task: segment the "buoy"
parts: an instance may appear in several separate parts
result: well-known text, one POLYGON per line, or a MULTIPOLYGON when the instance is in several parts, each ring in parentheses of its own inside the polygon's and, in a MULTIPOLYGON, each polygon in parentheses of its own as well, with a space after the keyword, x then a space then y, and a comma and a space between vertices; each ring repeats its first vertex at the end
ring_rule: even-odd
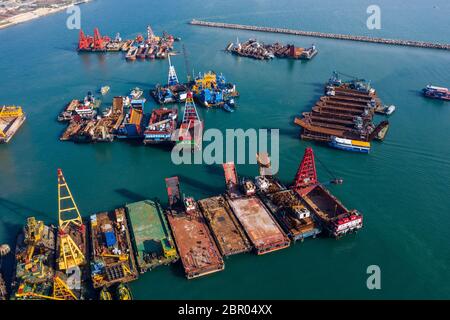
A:
POLYGON ((7 255, 11 251, 9 245, 5 244, 4 244, 0 246, 0 256, 2 256, 2 257, 7 255))

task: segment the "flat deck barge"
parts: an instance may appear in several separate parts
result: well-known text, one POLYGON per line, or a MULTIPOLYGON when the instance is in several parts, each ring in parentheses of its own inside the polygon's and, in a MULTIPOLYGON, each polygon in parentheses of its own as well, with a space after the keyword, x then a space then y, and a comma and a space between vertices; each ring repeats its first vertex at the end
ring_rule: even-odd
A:
POLYGON ((290 240, 283 231, 261 201, 256 195, 257 188, 252 180, 244 179, 239 182, 234 163, 229 161, 223 165, 227 190, 226 199, 232 210, 242 226, 253 245, 257 254, 260 255, 285 248, 290 245, 290 240))
POLYGON ((21 107, 9 106, 4 106, 0 108, 0 144, 4 143, 8 143, 20 128, 27 118, 23 112, 21 107))
POLYGON ((129 232, 125 210, 124 208, 119 208, 112 211, 99 213, 91 216, 90 219, 91 267, 91 276, 94 288, 108 287, 117 283, 124 283, 133 281, 138 278, 138 273, 134 257, 134 253, 129 232))
POLYGON ((179 258, 164 212, 159 203, 151 200, 146 200, 134 203, 127 204, 126 209, 129 219, 130 230, 135 252, 138 268, 141 273, 151 270, 160 265, 167 265, 178 260, 179 258))
POLYGON ((187 278, 191 279, 224 270, 224 262, 204 219, 200 212, 196 203, 192 198, 181 198, 177 176, 172 178, 167 178, 166 182, 169 199, 169 208, 167 211, 167 217, 173 233, 178 250, 187 278))
POLYGON ((233 214, 226 200, 221 196, 217 196, 198 201, 201 210, 210 228, 220 250, 223 256, 228 256, 245 252, 249 252, 252 248, 252 246, 244 231, 234 215, 233 214))
POLYGON ((234 213, 242 225, 251 241, 258 255, 264 254, 289 247, 290 241, 265 207, 259 198, 255 196, 250 197, 232 198, 227 198, 228 202, 234 213))

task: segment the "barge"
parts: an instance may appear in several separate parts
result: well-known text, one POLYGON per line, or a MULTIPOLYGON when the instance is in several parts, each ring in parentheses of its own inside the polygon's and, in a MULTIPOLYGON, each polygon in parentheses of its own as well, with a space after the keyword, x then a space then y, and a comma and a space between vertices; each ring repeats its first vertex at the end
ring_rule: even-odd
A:
POLYGON ((257 193, 263 202, 270 211, 286 234, 292 241, 303 240, 311 236, 315 238, 321 231, 312 218, 310 210, 308 210, 304 202, 291 190, 286 188, 272 173, 270 159, 266 153, 261 154, 257 154, 257 158, 259 166, 260 175, 255 178, 255 184, 257 188, 257 193))
POLYGON ((289 247, 290 243, 289 239, 258 197, 255 195, 256 189, 255 185, 249 180, 244 180, 239 184, 234 164, 230 162, 224 164, 225 178, 227 189, 226 199, 233 212, 242 226, 253 245, 257 254, 260 255, 289 247))
POLYGON ((166 86, 156 85, 154 89, 150 92, 153 97, 157 103, 161 104, 178 103, 183 102, 186 100, 189 89, 188 85, 180 83, 177 76, 175 68, 171 63, 170 56, 168 57, 169 64, 168 81, 166 86))
POLYGON ((177 128, 178 110, 177 108, 167 109, 169 108, 159 108, 153 110, 150 117, 149 123, 144 132, 144 144, 152 144, 173 143, 172 135, 177 128))
POLYGON ((169 200, 169 207, 167 211, 168 221, 171 227, 186 276, 189 280, 195 278, 220 271, 224 270, 224 262, 219 250, 195 201, 190 197, 181 197, 179 186, 178 176, 170 178, 166 178, 166 183, 169 200))
POLYGON ((26 117, 21 107, 11 106, 3 106, 0 110, 0 143, 8 143, 17 132, 25 121, 26 117))
POLYGON ((107 36, 102 36, 98 28, 95 28, 93 36, 86 35, 81 29, 79 35, 77 51, 80 52, 95 52, 99 53, 113 52, 117 52, 121 51, 126 52, 125 59, 132 62, 138 58, 142 60, 149 58, 149 59, 160 58, 166 58, 173 49, 173 44, 176 39, 171 35, 164 32, 162 36, 156 36, 149 25, 147 28, 147 38, 145 38, 140 34, 134 39, 123 40, 118 33, 114 39, 107 36))
POLYGON ((138 139, 142 138, 144 133, 142 129, 144 121, 144 110, 145 98, 140 100, 131 100, 131 105, 129 109, 127 114, 126 114, 122 123, 119 127, 115 134, 117 138, 122 139, 138 139))
POLYGON ((225 77, 222 74, 218 75, 211 71, 202 74, 200 73, 194 80, 192 87, 192 91, 196 100, 202 105, 206 107, 223 107, 227 104, 230 106, 234 106, 234 98, 238 97, 239 93, 236 88, 235 84, 226 81, 225 77))
POLYGON ((311 140, 328 143, 331 147, 340 147, 345 150, 368 152, 370 148, 370 141, 375 140, 383 140, 390 123, 386 119, 377 125, 373 122, 375 113, 385 113, 386 115, 392 113, 393 108, 386 108, 382 104, 375 91, 370 85, 370 83, 362 79, 358 79, 347 82, 343 82, 339 77, 338 73, 334 72, 325 87, 325 95, 318 100, 310 112, 304 112, 301 118, 296 118, 294 123, 302 127, 301 138, 305 140, 311 140), (336 138, 345 139, 337 141, 336 138), (353 141, 349 144, 345 141, 353 141))
POLYGON ((126 205, 132 240, 134 244, 135 255, 140 273, 144 273, 157 267, 163 265, 168 265, 177 261, 179 258, 164 212, 159 203, 151 200, 146 200, 126 205))
POLYGON ((110 212, 103 212, 90 216, 90 232, 91 254, 90 264, 91 270, 91 277, 94 288, 108 287, 114 284, 135 281, 138 277, 138 273, 134 257, 134 253, 129 232, 125 210, 123 207, 110 212))
POLYGON ((244 231, 234 215, 233 214, 226 200, 221 196, 217 196, 201 200, 198 201, 199 206, 207 222, 219 248, 223 256, 228 256, 251 251, 252 246, 244 231))
POLYGON ((318 182, 315 164, 314 154, 312 148, 307 148, 297 173, 293 187, 293 189, 305 202, 307 206, 311 211, 316 219, 317 224, 332 237, 339 238, 347 234, 360 230, 363 226, 363 215, 356 210, 349 210, 334 196, 326 189, 324 185, 318 182))
POLYGON ((269 60, 275 57, 280 58, 286 58, 307 60, 311 60, 319 52, 314 45, 308 48, 297 47, 291 44, 284 45, 277 42, 272 44, 267 44, 261 43, 252 38, 242 43, 240 43, 238 39, 236 43, 229 43, 225 50, 239 56, 248 57, 260 60, 269 60))
POLYGON ((55 264, 57 231, 55 227, 44 225, 43 221, 38 221, 33 217, 29 217, 26 224, 17 239, 15 254, 15 275, 12 284, 12 299, 42 299, 42 297, 49 297, 53 295, 53 280, 56 275, 55 264))

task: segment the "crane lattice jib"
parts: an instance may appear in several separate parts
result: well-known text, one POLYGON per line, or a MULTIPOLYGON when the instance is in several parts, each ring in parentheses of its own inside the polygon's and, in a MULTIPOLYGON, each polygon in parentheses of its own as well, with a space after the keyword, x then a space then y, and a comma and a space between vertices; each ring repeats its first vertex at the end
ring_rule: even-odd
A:
POLYGON ((62 231, 66 231, 67 227, 71 224, 81 227, 82 225, 82 219, 78 208, 73 198, 72 194, 68 185, 64 177, 61 169, 58 169, 58 212, 59 226, 62 231), (68 202, 67 206, 64 202, 68 202))
POLYGON ((168 85, 171 86, 178 84, 179 82, 175 69, 175 67, 171 64, 170 55, 168 55, 169 66, 168 81, 168 85))
POLYGON ((54 278, 53 295, 53 297, 59 300, 78 300, 74 293, 70 289, 66 283, 60 278, 58 276, 54 278))
POLYGON ((66 270, 85 264, 86 260, 84 255, 80 249, 77 245, 73 240, 69 234, 60 234, 60 247, 59 266, 58 264, 60 270, 66 270))
POLYGON ((188 91, 187 95, 183 117, 183 123, 188 123, 192 121, 200 120, 194 101, 192 92, 188 91))
POLYGON ((304 156, 295 178, 294 185, 295 189, 304 189, 311 186, 318 184, 315 162, 314 153, 311 147, 306 148, 304 156))

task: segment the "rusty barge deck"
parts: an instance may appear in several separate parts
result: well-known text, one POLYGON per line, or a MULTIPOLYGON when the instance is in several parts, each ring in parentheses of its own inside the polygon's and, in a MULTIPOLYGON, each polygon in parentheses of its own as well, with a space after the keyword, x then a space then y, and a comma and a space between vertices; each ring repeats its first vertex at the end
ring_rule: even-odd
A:
POLYGON ((199 205, 216 241, 219 248, 223 256, 228 256, 245 252, 249 252, 252 248, 252 246, 244 231, 234 215, 225 199, 221 196, 217 196, 198 201, 199 205))
POLYGON ((125 212, 125 208, 118 208, 113 211, 99 213, 95 215, 91 215, 90 219, 91 265, 91 276, 94 288, 107 287, 117 283, 125 283, 138 279, 138 273, 134 258, 134 251, 132 245, 125 212))
POLYGON ((167 190, 169 197, 169 208, 167 211, 167 216, 169 224, 172 230, 175 241, 185 272, 187 278, 191 279, 224 270, 224 262, 204 219, 194 201, 190 197, 190 206, 186 206, 186 201, 182 200, 177 177, 166 179, 167 190))
POLYGON ((243 227, 254 246, 257 254, 260 255, 289 247, 290 241, 283 231, 265 207, 259 198, 255 196, 249 196, 251 197, 228 198, 227 200, 231 208, 243 227))

